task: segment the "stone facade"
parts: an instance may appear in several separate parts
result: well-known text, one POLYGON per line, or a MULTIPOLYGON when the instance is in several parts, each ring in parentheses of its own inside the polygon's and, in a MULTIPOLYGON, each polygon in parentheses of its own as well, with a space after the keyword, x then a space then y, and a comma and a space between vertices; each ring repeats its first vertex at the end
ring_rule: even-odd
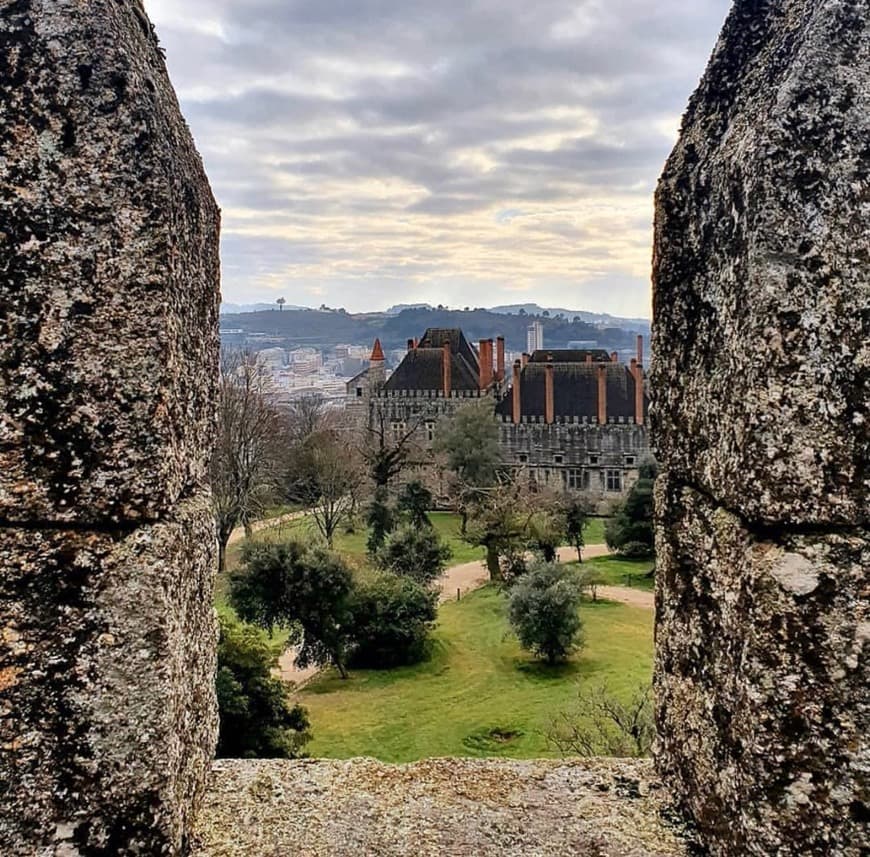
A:
POLYGON ((218 344, 218 211, 166 74, 160 48, 139 2, 22 0, 5 6, 0 21, 0 151, 0 288, 0 795, 0 853, 14 857, 38 855, 181 854, 212 756, 218 722, 214 695, 215 633, 212 598, 216 545, 206 477, 214 426, 218 344))
POLYGON ((867 190, 870 185, 870 16, 866 2, 793 0, 771 5, 737 0, 684 122, 680 140, 665 169, 657 196, 654 269, 653 439, 662 472, 657 489, 658 540, 656 681, 658 730, 657 766, 714 855, 824 855, 856 857, 867 853, 870 812, 870 529, 870 470, 870 241, 867 228, 867 190))
POLYGON ((459 330, 430 330, 409 345, 407 355, 393 375, 386 381, 382 359, 372 359, 370 367, 347 384, 347 410, 356 426, 383 419, 397 439, 413 428, 412 457, 404 478, 421 480, 443 501, 449 500, 450 476, 432 450, 439 421, 474 401, 486 400, 492 407, 505 463, 526 474, 535 485, 584 493, 606 510, 607 502, 623 498, 639 476, 639 465, 651 457, 646 430, 647 401, 642 370, 642 344, 638 342, 639 356, 628 367, 602 351, 545 351, 524 357, 525 365, 517 364, 513 377, 507 377, 504 362, 503 342, 497 350, 491 340, 483 340, 475 350, 459 330), (452 366, 446 374, 444 344, 449 342, 452 366), (545 375, 552 370, 551 382, 545 382, 545 375))

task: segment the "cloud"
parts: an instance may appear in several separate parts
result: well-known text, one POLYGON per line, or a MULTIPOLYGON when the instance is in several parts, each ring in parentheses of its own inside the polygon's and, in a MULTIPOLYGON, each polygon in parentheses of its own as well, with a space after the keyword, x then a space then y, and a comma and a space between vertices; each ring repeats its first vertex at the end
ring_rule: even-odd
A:
POLYGON ((547 303, 636 315, 647 314, 653 189, 687 99, 698 80, 729 5, 728 1, 624 0, 335 0, 144 0, 166 50, 170 71, 223 211, 223 292, 230 301, 272 300, 278 292, 294 303, 313 293, 327 303, 361 311, 412 299, 459 305, 503 302, 519 290, 547 303))

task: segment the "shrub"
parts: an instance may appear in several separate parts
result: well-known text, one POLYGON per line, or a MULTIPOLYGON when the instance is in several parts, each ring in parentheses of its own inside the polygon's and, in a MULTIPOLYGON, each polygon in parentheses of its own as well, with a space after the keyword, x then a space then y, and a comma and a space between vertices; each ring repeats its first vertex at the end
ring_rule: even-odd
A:
POLYGON ((414 480, 405 485, 397 501, 397 509, 405 518, 409 525, 419 528, 423 528, 432 526, 427 514, 434 504, 433 495, 420 481, 414 480))
POLYGON ((307 549, 294 541, 280 543, 256 542, 245 545, 242 556, 242 567, 230 577, 230 601, 242 619, 253 622, 271 632, 275 626, 286 628, 290 633, 290 640, 299 646, 296 662, 299 666, 334 664, 343 678, 347 677, 345 663, 350 640, 348 636, 348 605, 353 586, 352 573, 339 557, 319 547, 307 549))
POLYGON ((384 487, 377 487, 373 499, 368 509, 366 522, 369 529, 369 534, 367 540, 367 552, 372 556, 376 555, 383 545, 388 534, 393 529, 395 524, 393 512, 389 505, 387 491, 384 487))
POLYGON ((398 575, 409 578, 424 586, 428 586, 442 574, 452 554, 450 548, 441 541, 434 529, 430 528, 419 529, 409 526, 405 526, 390 535, 378 555, 378 562, 381 567, 398 575))
POLYGON ((627 702, 618 697, 605 685, 580 686, 576 703, 573 708, 560 714, 553 722, 547 734, 548 740, 565 756, 613 756, 622 758, 649 756, 655 732, 651 684, 644 684, 637 687, 627 702))
POLYGON ((358 585, 353 597, 351 607, 354 648, 351 661, 354 666, 381 669, 418 662, 425 657, 428 638, 436 616, 437 594, 425 589, 410 579, 384 574, 358 585))
POLYGON ((260 630, 221 615, 216 684, 220 724, 217 757, 245 758, 296 758, 303 755, 303 748, 311 737, 306 709, 288 704, 285 684, 270 673, 277 663, 277 652, 264 638, 260 630))
POLYGON ((563 660, 580 645, 580 637, 582 626, 578 611, 581 599, 581 587, 576 572, 570 567, 552 564, 539 563, 532 566, 516 583, 511 594, 509 604, 509 617, 510 623, 523 648, 553 664, 563 660))
POLYGON ((655 464, 645 464, 640 469, 640 477, 632 487, 625 501, 608 522, 605 529, 605 538, 609 548, 627 556, 651 556, 654 552, 653 504, 653 490, 655 475, 655 464))

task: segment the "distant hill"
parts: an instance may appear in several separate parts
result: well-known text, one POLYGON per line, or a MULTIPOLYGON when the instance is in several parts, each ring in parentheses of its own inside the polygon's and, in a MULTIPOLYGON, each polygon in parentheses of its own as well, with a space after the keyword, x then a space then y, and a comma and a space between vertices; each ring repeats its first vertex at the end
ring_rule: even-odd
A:
POLYGON ((578 317, 583 321, 598 325, 622 327, 630 327, 648 330, 651 323, 649 319, 619 317, 604 313, 596 313, 588 311, 549 307, 542 307, 534 303, 497 306, 490 308, 491 312, 499 314, 520 314, 538 316, 548 312, 550 317, 562 315, 570 319, 578 317))
MULTIPOLYGON (((249 313, 274 310, 277 311, 279 307, 274 303, 262 303, 246 304, 224 303, 222 302, 220 308, 220 315, 228 314, 249 313)), ((288 304, 284 306, 284 310, 293 309, 305 309, 301 306, 293 306, 288 304)))
POLYGON ((609 351, 634 348, 636 334, 648 332, 648 321, 634 326, 597 325, 581 319, 579 313, 558 315, 511 314, 482 309, 468 311, 423 307, 401 309, 397 314, 379 313, 353 314, 340 311, 286 309, 221 315, 221 326, 226 331, 240 331, 233 334, 235 343, 241 341, 252 346, 263 340, 289 348, 304 345, 328 348, 340 343, 369 344, 378 336, 386 349, 404 348, 408 339, 421 336, 427 327, 460 327, 472 341, 504 335, 508 350, 521 351, 526 347, 526 329, 533 319, 543 323, 545 344, 549 347, 567 347, 570 342, 590 341, 609 351))

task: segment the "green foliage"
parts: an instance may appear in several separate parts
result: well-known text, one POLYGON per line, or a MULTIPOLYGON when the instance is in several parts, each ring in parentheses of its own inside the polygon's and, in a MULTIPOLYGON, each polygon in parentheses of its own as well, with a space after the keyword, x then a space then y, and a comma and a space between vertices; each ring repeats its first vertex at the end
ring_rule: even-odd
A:
POLYGON ((296 663, 300 666, 334 664, 342 676, 346 676, 346 663, 349 646, 349 604, 353 583, 351 571, 339 557, 319 547, 306 549, 295 542, 272 543, 255 542, 245 546, 242 556, 242 566, 230 578, 230 602, 241 618, 272 631, 273 627, 282 627, 290 632, 290 641, 298 645, 296 663))
POLYGON ((369 533, 366 544, 368 553, 373 556, 380 550, 384 543, 387 535, 394 527, 395 521, 393 512, 389 505, 387 488, 378 485, 368 510, 366 522, 369 529, 369 533))
POLYGON ((606 585, 607 579, 599 566, 593 565, 587 565, 580 570, 578 574, 578 580, 582 591, 590 596, 593 601, 597 600, 597 590, 599 586, 606 585))
POLYGON ((562 512, 564 517, 565 537, 576 550, 578 555, 578 561, 582 561, 582 550, 585 545, 584 533, 589 519, 589 509, 587 501, 582 497, 576 494, 566 493, 562 501, 562 512))
POLYGON ((406 484, 398 497, 397 506, 398 511, 403 515, 409 525, 420 528, 431 526, 427 513, 434 505, 433 494, 419 481, 415 480, 406 484))
POLYGON ((450 548, 442 542, 435 530, 430 527, 419 529, 407 524, 388 536, 384 545, 378 554, 379 565, 397 575, 409 578, 424 586, 428 586, 443 573, 452 554, 450 548))
POLYGON ((539 563, 531 567, 517 582, 511 592, 509 604, 509 620, 514 631, 523 647, 552 664, 562 661, 579 646, 582 624, 579 615, 581 588, 576 572, 570 567, 545 563, 539 563))
POLYGON ((456 412, 439 423, 434 449, 446 455, 448 466, 466 486, 485 487, 495 484, 502 465, 501 451, 498 434, 498 426, 494 418, 491 403, 486 399, 460 407, 456 412))
POLYGON ((605 538, 609 549, 634 557, 651 556, 654 552, 653 499, 653 491, 655 476, 655 464, 643 464, 640 469, 641 476, 632 487, 626 499, 607 524, 605 531, 605 538))
POLYGON ((264 639, 261 631, 221 615, 216 684, 220 721, 217 756, 235 758, 296 758, 302 755, 304 746, 312 738, 306 709, 288 704, 286 687, 282 681, 272 676, 271 671, 277 664, 276 651, 264 639))
POLYGON ((605 601, 583 604, 584 653, 555 668, 532 658, 521 649, 507 622, 506 595, 497 587, 487 586, 441 605, 425 659, 417 664, 390 670, 354 669, 349 681, 341 681, 333 671, 324 671, 300 691, 299 700, 309 709, 314 735, 308 751, 314 757, 345 759, 366 756, 397 763, 444 756, 500 756, 530 759, 560 755, 547 740, 547 730, 556 713, 570 708, 576 700, 578 683, 606 681, 620 699, 627 699, 636 685, 651 679, 653 650, 653 610, 605 601), (492 740, 480 737, 487 732, 492 740))
POLYGON ((486 551, 486 563, 492 580, 502 580, 501 562, 527 549, 529 534, 529 522, 532 515, 527 505, 526 491, 517 480, 503 477, 494 487, 476 489, 470 493, 468 505, 468 524, 464 538, 470 544, 483 547, 486 551))
POLYGON ((540 498, 539 506, 530 517, 528 522, 529 536, 529 546, 544 562, 551 563, 556 561, 558 548, 562 543, 565 537, 565 520, 558 506, 547 498, 540 498))
POLYGON ((353 635, 355 646, 351 660, 354 666, 381 669, 416 663, 425 656, 428 638, 436 617, 437 594, 422 587, 410 579, 384 574, 360 583, 355 590, 351 606, 353 621, 353 635))

